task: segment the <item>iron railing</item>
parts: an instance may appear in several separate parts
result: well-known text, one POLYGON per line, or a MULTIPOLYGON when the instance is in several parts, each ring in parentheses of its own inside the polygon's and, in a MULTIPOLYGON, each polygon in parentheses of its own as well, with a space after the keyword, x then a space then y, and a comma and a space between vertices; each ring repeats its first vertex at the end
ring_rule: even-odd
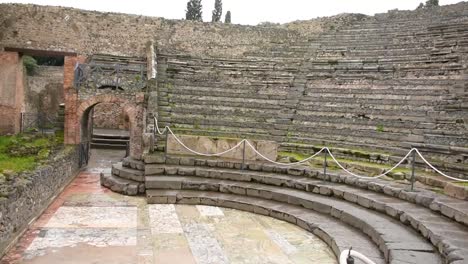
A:
POLYGON ((146 87, 147 83, 146 72, 146 65, 122 65, 116 64, 112 65, 91 63, 89 64, 77 64, 75 71, 74 87, 77 89, 85 88, 86 89, 104 89, 108 88, 114 90, 140 90, 146 87))
POLYGON ((57 114, 32 113, 27 113, 23 112, 21 115, 21 133, 30 132, 41 132, 43 133, 56 128, 58 123, 58 118, 57 114))
POLYGON ((87 141, 79 144, 79 167, 81 168, 87 165, 89 161, 90 151, 90 143, 91 142, 87 141))

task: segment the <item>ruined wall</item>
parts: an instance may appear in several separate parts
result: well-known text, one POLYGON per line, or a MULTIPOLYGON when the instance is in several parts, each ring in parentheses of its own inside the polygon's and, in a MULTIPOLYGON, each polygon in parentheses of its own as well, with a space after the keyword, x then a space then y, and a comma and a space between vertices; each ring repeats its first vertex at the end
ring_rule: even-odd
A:
POLYGON ((9 52, 0 52, 0 113, 2 117, 0 123, 0 134, 18 133, 20 129, 21 112, 23 111, 24 107, 23 72, 23 68, 22 61, 17 53, 9 52))
POLYGON ((255 27, 251 26, 229 25, 221 23, 205 23, 185 21, 168 20, 160 18, 121 14, 92 12, 69 8, 36 6, 37 5, 0 4, 0 48, 9 47, 17 47, 44 50, 69 51, 89 55, 98 53, 105 54, 136 56, 144 56, 146 41, 154 40, 159 50, 163 50, 167 52, 188 53, 202 56, 222 56, 226 57, 241 56, 246 53, 265 50, 273 43, 285 43, 298 37, 298 33, 283 28, 255 27))
POLYGON ((72 147, 68 147, 66 150, 57 155, 51 163, 42 166, 31 172, 25 172, 22 176, 15 177, 16 181, 14 182, 15 190, 6 197, 2 197, 0 201, 0 208, 1 218, 0 223, 2 227, 0 230, 0 257, 4 254, 10 243, 27 228, 32 219, 38 216, 49 204, 54 196, 72 180, 79 170, 78 165, 78 148, 72 147))
POLYGON ((125 114, 121 105, 115 104, 102 103, 95 106, 94 111, 93 120, 94 128, 116 129, 125 130, 129 130, 129 122, 128 118, 125 114))
POLYGON ((30 113, 44 113, 49 116, 57 114, 60 104, 64 103, 63 84, 63 67, 59 66, 39 66, 34 75, 26 77, 25 95, 26 97, 25 108, 25 112, 30 113))

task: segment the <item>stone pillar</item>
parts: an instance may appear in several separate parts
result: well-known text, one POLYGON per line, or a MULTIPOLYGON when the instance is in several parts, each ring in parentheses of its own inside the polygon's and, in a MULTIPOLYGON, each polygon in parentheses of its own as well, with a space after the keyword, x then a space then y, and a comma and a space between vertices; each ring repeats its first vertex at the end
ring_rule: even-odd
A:
POLYGON ((129 116, 130 122, 131 123, 130 128, 130 158, 141 161, 144 149, 143 134, 146 128, 146 116, 145 97, 145 93, 139 93, 135 95, 136 102, 136 106, 129 106, 130 109, 125 110, 129 116))
POLYGON ((2 120, 0 123, 0 134, 15 134, 20 132, 21 128, 21 114, 24 110, 25 103, 24 96, 24 73, 22 60, 17 52, 0 52, 0 112, 2 115, 2 120))
POLYGON ((77 116, 77 108, 79 104, 78 95, 76 90, 73 86, 75 70, 77 63, 84 63, 86 57, 82 56, 65 56, 63 70, 64 68, 64 93, 65 111, 64 134, 64 140, 65 144, 80 144, 80 121, 77 116))
POLYGON ((147 80, 154 79, 157 77, 157 62, 156 53, 154 47, 154 42, 152 41, 148 41, 146 46, 147 66, 147 80))

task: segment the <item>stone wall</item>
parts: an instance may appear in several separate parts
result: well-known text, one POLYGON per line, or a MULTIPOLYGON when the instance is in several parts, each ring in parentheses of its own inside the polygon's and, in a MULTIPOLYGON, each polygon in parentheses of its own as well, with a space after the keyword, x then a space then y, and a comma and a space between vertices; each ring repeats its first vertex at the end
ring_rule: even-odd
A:
POLYGON ((2 117, 0 124, 0 134, 18 133, 20 130, 21 113, 24 109, 23 68, 22 61, 18 54, 13 52, 0 52, 0 113, 2 117))
POLYGON ((44 113, 48 115, 57 115, 59 108, 59 104, 64 103, 63 86, 63 67, 57 66, 39 66, 34 75, 26 77, 27 79, 25 90, 26 99, 25 106, 25 112, 30 113, 44 113))
POLYGON ((129 130, 129 122, 128 118, 125 114, 121 105, 116 104, 112 104, 102 103, 104 104, 99 104, 94 107, 94 111, 93 120, 94 128, 116 129, 125 130, 129 130))
POLYGON ((59 7, 49 7, 33 5, 7 4, 0 4, 0 49, 6 47, 16 47, 40 50, 49 50, 75 52, 88 55, 97 54, 105 54, 135 56, 144 57, 146 41, 154 40, 159 50, 163 50, 167 52, 186 53, 203 56, 214 56, 225 57, 242 56, 246 53, 263 51, 273 44, 286 44, 291 40, 299 37, 298 32, 278 27, 259 27, 235 25, 229 25, 221 23, 205 23, 175 20, 114 13, 104 13, 59 7))
POLYGON ((74 178, 78 171, 78 148, 72 147, 67 147, 64 151, 57 155, 48 165, 42 166, 32 172, 25 173, 15 181, 16 191, 6 197, 0 198, 0 250, 2 256, 14 239, 26 229, 31 220, 42 212, 49 204, 54 196, 74 178))

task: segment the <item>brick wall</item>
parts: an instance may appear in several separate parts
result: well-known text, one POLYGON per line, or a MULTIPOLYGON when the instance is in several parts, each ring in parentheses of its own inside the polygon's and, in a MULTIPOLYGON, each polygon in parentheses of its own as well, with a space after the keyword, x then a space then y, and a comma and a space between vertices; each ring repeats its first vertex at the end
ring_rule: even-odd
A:
POLYGON ((2 116, 2 119, 0 123, 0 134, 17 133, 20 131, 20 127, 21 113, 24 108, 23 67, 21 60, 18 53, 10 52, 0 52, 0 112, 2 116))

